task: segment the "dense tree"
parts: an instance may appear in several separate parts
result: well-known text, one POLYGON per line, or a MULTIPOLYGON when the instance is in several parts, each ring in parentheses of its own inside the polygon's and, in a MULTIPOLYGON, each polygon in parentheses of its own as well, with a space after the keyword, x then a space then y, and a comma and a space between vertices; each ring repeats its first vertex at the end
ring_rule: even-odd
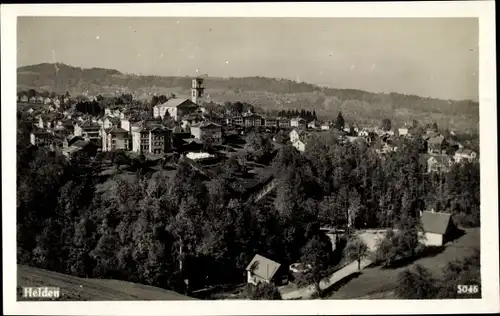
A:
POLYGON ((411 269, 406 269, 398 275, 398 279, 395 293, 399 298, 408 299, 430 299, 435 298, 438 289, 436 285, 436 280, 432 276, 430 272, 422 266, 417 264, 411 269))
MULTIPOLYGON (((289 144, 277 151, 268 170, 278 184, 259 204, 247 203, 248 182, 260 180, 247 170, 244 159, 231 158, 214 168, 215 177, 208 179, 182 158, 173 160, 178 164, 175 171, 116 172, 103 182, 101 173, 109 159, 116 165, 131 165, 135 163, 123 153, 102 154, 94 159, 78 155, 70 162, 56 152, 30 145, 28 137, 17 137, 17 217, 25 219, 18 222, 18 262, 85 277, 114 278, 154 285, 183 292, 187 290, 183 279, 189 279, 189 288, 199 288, 219 282, 236 284, 242 281, 242 272, 255 254, 259 253, 286 265, 299 261, 309 263, 314 267, 303 283, 316 283, 332 265, 329 240, 323 240, 319 227, 326 225, 341 228, 398 228, 397 232, 389 231, 378 252, 378 261, 384 266, 390 266, 403 259, 418 255, 419 211, 434 207, 452 213, 461 225, 478 226, 480 217, 479 162, 458 164, 442 175, 428 174, 419 159, 419 137, 401 143, 396 152, 381 156, 367 144, 343 143, 336 130, 311 137, 305 153, 301 153, 289 144)), ((479 270, 476 263, 451 265, 445 274, 455 288, 459 282, 475 282, 479 270)), ((272 151, 267 138, 257 133, 249 136, 250 150, 256 153, 272 151)), ((18 136, 29 135, 30 124, 19 124, 18 136)), ((280 115, 295 115, 295 111, 283 110, 280 115)), ((442 296, 451 296, 451 286, 442 296)), ((138 166, 149 162, 136 160, 138 166)), ((474 141, 473 135, 464 140, 474 141)), ((311 115, 310 111, 304 111, 305 116, 311 115)), ((358 249, 349 244, 347 249, 358 249)))
POLYGON ((343 130, 344 128, 345 122, 341 112, 339 112, 337 118, 335 122, 335 128, 338 130, 343 130))
POLYGON ((387 131, 389 131, 390 130, 392 125, 390 119, 386 118, 384 118, 381 123, 381 126, 382 130, 387 131))
POLYGON ((260 133, 255 133, 251 132, 253 133, 249 133, 246 139, 245 150, 248 154, 249 158, 257 162, 261 162, 266 163, 269 161, 273 148, 271 141, 269 138, 260 133))
POLYGON ((332 247, 329 241, 319 235, 317 235, 310 239, 302 249, 302 253, 301 262, 306 265, 310 265, 311 269, 302 275, 302 280, 299 279, 299 283, 304 284, 314 284, 317 293, 321 296, 320 282, 331 273, 331 257, 332 247))
POLYGON ((361 261, 369 256, 369 250, 365 243, 362 241, 357 237, 351 237, 353 238, 349 238, 346 248, 346 252, 348 256, 352 259, 357 261, 358 263, 358 270, 362 269, 361 268, 361 261))
POLYGON ((443 273, 441 283, 438 294, 438 298, 445 299, 465 297, 470 298, 481 298, 481 283, 480 260, 480 253, 477 248, 471 255, 463 259, 450 262, 443 268, 443 273), (459 293, 458 286, 462 286, 466 284, 466 289, 465 293, 459 293), (477 291, 473 290, 476 286, 477 291))
POLYGON ((161 96, 158 96, 158 100, 157 104, 162 104, 168 101, 168 100, 167 96, 163 95, 159 95, 161 96))
POLYGON ((277 288, 274 285, 265 283, 260 283, 256 286, 249 284, 247 287, 247 294, 250 299, 255 300, 281 300, 281 295, 277 288))

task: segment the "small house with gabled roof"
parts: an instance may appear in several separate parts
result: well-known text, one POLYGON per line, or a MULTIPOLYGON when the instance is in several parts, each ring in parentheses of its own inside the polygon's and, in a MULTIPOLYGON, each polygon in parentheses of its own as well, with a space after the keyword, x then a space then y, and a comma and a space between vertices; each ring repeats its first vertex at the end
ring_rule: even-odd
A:
POLYGON ((423 211, 421 215, 420 219, 423 231, 420 242, 427 246, 442 246, 452 239, 456 232, 457 232, 457 228, 453 222, 451 214, 431 211, 423 211))
POLYGON ((257 285, 260 283, 265 283, 269 284, 282 285, 288 283, 288 272, 281 264, 260 255, 257 253, 248 265, 246 269, 247 275, 247 283, 257 285))

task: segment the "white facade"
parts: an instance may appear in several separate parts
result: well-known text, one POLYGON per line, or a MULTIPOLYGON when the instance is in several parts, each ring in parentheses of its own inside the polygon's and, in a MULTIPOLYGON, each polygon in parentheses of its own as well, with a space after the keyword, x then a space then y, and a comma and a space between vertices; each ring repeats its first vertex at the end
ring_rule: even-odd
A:
POLYGON ((460 150, 456 152, 454 156, 454 160, 457 162, 467 161, 471 162, 475 160, 477 157, 477 153, 473 151, 465 152, 460 150))
POLYGON ((330 125, 325 123, 326 124, 322 124, 321 126, 321 130, 329 130, 330 129, 330 125))
POLYGON ((130 132, 132 131, 131 129, 131 125, 129 120, 127 119, 122 119, 120 122, 120 127, 130 132))
POLYGON ((398 130, 399 136, 404 136, 408 135, 408 128, 399 128, 398 130))
POLYGON ((212 139, 216 140, 220 140, 222 138, 222 134, 221 127, 219 126, 209 126, 205 127, 197 125, 193 125, 190 129, 191 134, 194 138, 198 139, 202 139, 203 135, 206 134, 210 135, 212 139))
POLYGON ((140 152, 141 140, 141 133, 138 131, 132 131, 132 150, 135 152, 140 152))
POLYGON ((297 141, 298 139, 299 141, 300 136, 297 130, 295 129, 291 131, 289 135, 290 141, 293 143, 297 141))
POLYGON ((270 281, 260 277, 254 274, 249 271, 247 271, 247 282, 254 285, 258 285, 260 283, 264 283, 269 284, 270 282, 270 281))
POLYGON ((299 140, 295 140, 297 141, 293 142, 293 146, 298 150, 302 152, 306 151, 305 150, 305 147, 306 145, 303 141, 299 140))
POLYGON ((442 246, 443 244, 443 236, 442 234, 427 232, 426 232, 422 235, 420 232, 420 242, 425 245, 428 246, 442 246))

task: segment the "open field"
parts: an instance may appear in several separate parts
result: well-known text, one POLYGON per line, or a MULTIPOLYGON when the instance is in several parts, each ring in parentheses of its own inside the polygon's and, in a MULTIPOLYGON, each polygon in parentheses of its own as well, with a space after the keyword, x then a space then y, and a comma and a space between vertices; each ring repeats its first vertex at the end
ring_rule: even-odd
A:
MULTIPOLYGON (((392 269, 383 269, 380 267, 365 268, 360 274, 350 276, 346 279, 334 286, 338 289, 332 289, 333 293, 324 298, 327 299, 340 299, 383 298, 393 298, 392 292, 396 285, 398 274, 409 266, 392 269)), ((434 275, 439 276, 442 270, 448 262, 461 259, 472 254, 474 248, 479 248, 480 242, 480 228, 475 228, 471 229, 466 229, 466 233, 458 239, 447 245, 444 251, 434 256, 425 257, 417 260, 411 264, 420 264, 431 271, 434 275)))
POLYGON ((107 300, 193 300, 193 298, 174 292, 155 287, 117 280, 101 279, 90 279, 75 277, 46 270, 22 265, 17 265, 18 293, 18 300, 23 300, 20 294, 20 288, 24 286, 37 287, 45 286, 52 287, 59 287, 61 292, 59 300, 92 300, 96 301, 107 300))

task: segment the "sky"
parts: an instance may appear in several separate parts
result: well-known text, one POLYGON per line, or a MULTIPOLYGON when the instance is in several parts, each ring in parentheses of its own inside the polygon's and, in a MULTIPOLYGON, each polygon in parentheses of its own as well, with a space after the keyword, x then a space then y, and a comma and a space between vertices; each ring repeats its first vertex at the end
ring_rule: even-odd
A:
POLYGON ((99 67, 116 69, 125 73, 173 76, 191 76, 202 73, 214 77, 234 77, 259 76, 291 79, 336 88, 349 88, 388 93, 395 92, 447 99, 478 99, 479 54, 478 49, 478 20, 474 18, 208 18, 144 17, 19 17, 17 27, 17 65, 22 66, 55 61, 82 68, 99 67))

